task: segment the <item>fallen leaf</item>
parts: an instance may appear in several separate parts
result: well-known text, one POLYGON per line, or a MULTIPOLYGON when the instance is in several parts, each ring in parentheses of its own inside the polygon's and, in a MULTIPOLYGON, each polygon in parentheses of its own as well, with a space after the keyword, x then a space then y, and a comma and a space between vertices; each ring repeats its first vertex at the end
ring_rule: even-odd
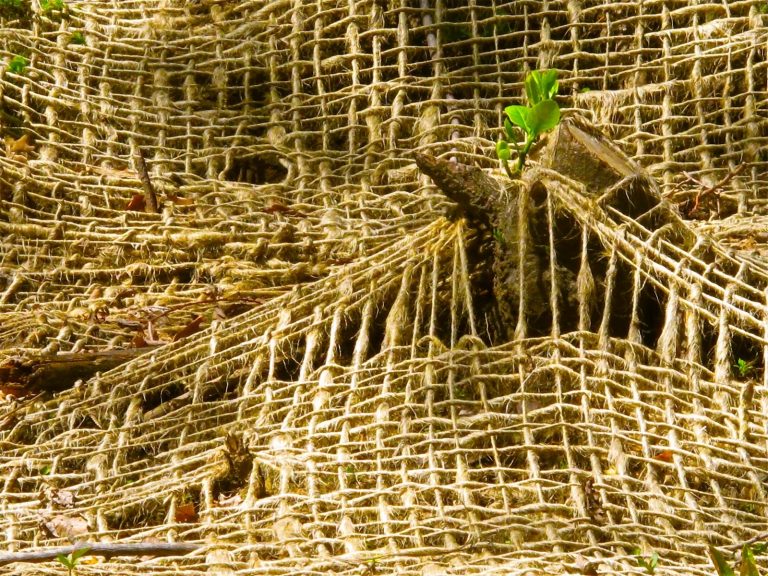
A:
POLYGON ((25 387, 19 384, 7 383, 9 384, 0 384, 0 398, 9 396, 13 397, 17 399, 22 398, 29 395, 31 393, 25 387))
POLYGON ((231 496, 227 497, 223 494, 219 494, 217 505, 221 507, 235 507, 240 505, 243 501, 243 497, 238 493, 236 493, 231 496))
POLYGON ((35 151, 35 147, 30 143, 28 134, 25 134, 18 139, 8 136, 5 139, 7 157, 11 157, 17 154, 21 154, 35 151))
POLYGON ((147 346, 147 343, 145 339, 143 331, 137 332, 132 340, 132 346, 135 348, 142 348, 147 346))
POLYGON ((302 212, 277 201, 274 201, 263 209, 266 213, 272 214, 279 213, 299 216, 302 217, 306 217, 306 214, 302 212))
POLYGON ((203 320, 203 316, 197 316, 184 327, 177 332, 174 336, 173 341, 177 341, 181 339, 185 338, 193 334, 202 330, 201 325, 203 320))
POLYGON ((134 194, 129 202, 126 207, 126 211, 133 211, 144 212, 146 207, 146 202, 143 194, 134 194))
POLYGON ((196 522, 198 518, 197 513, 195 509, 194 503, 188 502, 180 505, 176 507, 175 516, 175 521, 181 523, 189 523, 196 522))
POLYGON ((63 490, 51 489, 51 490, 48 496, 50 501, 55 507, 62 508, 74 508, 76 498, 74 492, 67 490, 63 490))
POLYGON ((70 517, 62 515, 57 515, 42 522, 41 526, 51 537, 58 538, 66 538, 72 542, 74 542, 89 532, 87 520, 81 516, 70 517))
POLYGON ((663 450, 653 457, 655 459, 660 461, 669 463, 673 461, 673 452, 670 450, 663 450))
POLYGON ((194 200, 188 198, 184 198, 180 196, 173 194, 168 194, 168 198, 174 205, 181 206, 191 206, 195 204, 194 200))

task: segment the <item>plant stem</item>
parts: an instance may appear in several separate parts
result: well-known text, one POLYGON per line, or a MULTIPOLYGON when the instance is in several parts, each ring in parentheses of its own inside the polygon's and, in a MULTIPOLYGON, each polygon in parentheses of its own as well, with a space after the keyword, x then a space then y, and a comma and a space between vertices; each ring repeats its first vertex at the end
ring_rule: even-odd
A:
MULTIPOLYGON (((515 179, 515 175, 514 174, 511 170, 509 166, 509 164, 507 160, 502 160, 502 164, 507 175, 510 179, 515 179)), ((518 171, 519 173, 519 168, 518 171)))
POLYGON ((528 153, 534 142, 535 137, 531 138, 529 135, 523 147, 520 151, 518 156, 517 169, 518 172, 522 172, 528 153))

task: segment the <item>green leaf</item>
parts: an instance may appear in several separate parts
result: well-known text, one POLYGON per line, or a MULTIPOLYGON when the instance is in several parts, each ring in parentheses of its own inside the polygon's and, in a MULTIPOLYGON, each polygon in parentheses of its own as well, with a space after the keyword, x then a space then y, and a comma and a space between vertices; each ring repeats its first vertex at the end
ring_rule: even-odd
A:
POLYGON ((22 74, 28 65, 29 64, 29 60, 23 56, 19 55, 15 55, 11 60, 8 65, 8 70, 15 74, 22 74))
POLYGON ((739 572, 740 576, 760 576, 752 549, 750 548, 749 544, 744 544, 742 550, 742 554, 739 572))
POLYGON ((70 555, 73 564, 77 562, 81 557, 85 555, 90 551, 90 547, 86 547, 75 550, 70 555))
POLYGON ((59 554, 56 558, 56 560, 68 569, 73 567, 73 565, 70 560, 68 556, 63 554, 59 554))
POLYGON ((499 159, 505 161, 509 161, 511 154, 507 141, 501 140, 497 142, 496 148, 496 152, 499 159))
POLYGON ((657 552, 653 552, 649 564, 651 573, 653 573, 655 570, 658 564, 659 556, 657 552))
POLYGON ((533 71, 526 76, 525 83, 525 89, 527 98, 530 105, 532 106, 538 103, 543 99, 542 96, 538 80, 538 71, 533 71))
POLYGON ((721 552, 717 550, 714 546, 710 545, 708 548, 709 554, 719 576, 735 576, 733 569, 728 564, 725 558, 721 552))
POLYGON ((552 129, 560 122, 560 110, 558 104, 552 100, 544 100, 531 109, 528 116, 528 131, 535 136, 552 129))
POLYGON ((507 137, 509 141, 515 141, 515 136, 513 124, 511 122, 508 117, 504 119, 504 127, 507 137))
POLYGON ((525 106, 512 105, 505 108, 505 112, 510 121, 514 124, 522 128, 524 131, 529 132, 529 117, 531 109, 525 106))
POLYGON ((756 542, 751 545, 751 549, 754 555, 755 554, 761 554, 767 551, 768 549, 768 544, 765 542, 756 542))
POLYGON ((551 69, 538 74, 539 89, 543 97, 542 99, 553 99, 556 94, 557 94, 559 86, 557 79, 557 70, 551 69))

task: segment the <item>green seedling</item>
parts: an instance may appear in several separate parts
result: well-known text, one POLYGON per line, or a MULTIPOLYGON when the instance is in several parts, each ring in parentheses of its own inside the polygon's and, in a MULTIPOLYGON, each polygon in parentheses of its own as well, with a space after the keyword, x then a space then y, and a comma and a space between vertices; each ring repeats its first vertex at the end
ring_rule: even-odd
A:
POLYGON ((25 57, 20 55, 15 55, 9 62, 7 67, 8 71, 13 73, 19 75, 23 74, 26 68, 29 64, 29 60, 25 57))
POLYGON ((76 31, 72 33, 70 39, 70 43, 77 45, 85 45, 85 38, 84 34, 80 31, 76 31))
POLYGON ((534 71, 528 74, 525 80, 525 90, 528 102, 527 106, 514 105, 505 107, 504 127, 506 139, 502 138, 497 144, 496 149, 497 154, 510 178, 515 176, 510 169, 508 163, 511 157, 511 145, 517 153, 516 173, 522 172, 529 151, 540 135, 554 128, 560 121, 560 111, 559 106, 554 100, 559 88, 556 69, 546 71, 534 71), (524 143, 520 147, 515 134, 515 126, 524 132, 524 143))
POLYGON ((658 565, 659 556, 657 552, 653 552, 650 556, 641 556, 641 552, 640 549, 636 549, 632 552, 636 557, 636 561, 639 566, 644 569, 649 576, 653 576, 658 565))
POLYGON ((733 366, 738 375, 743 378, 747 377, 753 373, 755 361, 748 361, 741 358, 738 358, 736 363, 733 366))
POLYGON ((56 557, 57 561, 67 568, 68 572, 68 576, 73 576, 75 573, 75 569, 82 557, 89 552, 90 548, 85 547, 80 549, 75 550, 68 555, 61 554, 56 557))
POLYGON ((21 17, 26 14, 28 7, 28 0, 0 0, 0 17, 13 19, 21 17))
POLYGON ((755 552, 763 552, 765 549, 764 543, 752 544, 744 544, 742 548, 741 557, 740 561, 732 567, 728 563, 723 554, 711 545, 709 547, 709 554, 717 572, 718 576, 755 576, 760 576, 755 559, 755 552))
POLYGON ((47 15, 55 11, 63 11, 65 7, 64 0, 40 0, 40 5, 42 14, 47 15))

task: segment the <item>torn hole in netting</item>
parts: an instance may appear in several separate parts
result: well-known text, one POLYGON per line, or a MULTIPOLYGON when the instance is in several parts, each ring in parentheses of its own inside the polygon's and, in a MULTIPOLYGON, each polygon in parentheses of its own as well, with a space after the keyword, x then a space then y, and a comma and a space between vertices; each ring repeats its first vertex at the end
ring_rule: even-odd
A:
POLYGON ((233 158, 226 163, 229 167, 225 169, 224 178, 229 181, 254 185, 275 184, 283 183, 288 173, 287 162, 278 155, 269 153, 250 153, 236 150, 227 154, 233 158))

